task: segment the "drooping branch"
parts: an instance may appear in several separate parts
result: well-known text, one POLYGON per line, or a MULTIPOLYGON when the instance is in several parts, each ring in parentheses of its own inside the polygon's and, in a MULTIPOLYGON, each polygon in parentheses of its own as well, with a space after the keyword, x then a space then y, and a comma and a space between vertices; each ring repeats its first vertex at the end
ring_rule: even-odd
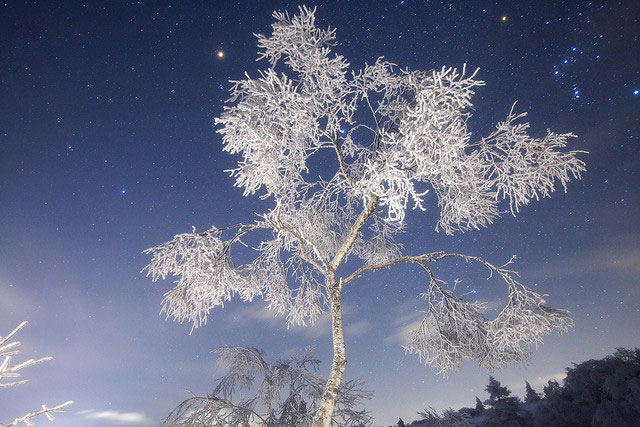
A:
MULTIPOLYGON (((517 281, 514 277, 517 273, 506 268, 513 260, 500 267, 495 266, 483 259, 462 255, 465 260, 479 262, 490 270, 490 277, 495 272, 507 283, 508 293, 505 306, 494 319, 488 320, 483 313, 487 309, 484 303, 476 301, 470 302, 442 287, 431 269, 424 265, 430 277, 429 291, 421 296, 428 302, 428 311, 417 329, 410 334, 410 343, 404 347, 406 353, 416 353, 423 362, 436 368, 443 374, 458 368, 465 359, 475 360, 479 366, 489 371, 501 368, 509 364, 524 362, 529 358, 531 346, 541 343, 544 336, 554 331, 565 332, 574 325, 570 313, 566 310, 551 308, 545 305, 545 296, 533 291, 517 281)), ((435 257, 441 259, 452 254, 435 257)))
POLYGON ((515 256, 502 266, 496 266, 479 257, 455 253, 435 252, 414 256, 401 256, 383 263, 361 267, 342 281, 343 285, 351 282, 367 271, 373 271, 407 262, 419 264, 429 275, 428 291, 422 295, 428 304, 428 311, 418 327, 411 335, 411 343, 404 348, 407 353, 416 353, 424 363, 436 367, 443 373, 456 369, 464 359, 473 359, 482 367, 488 370, 500 368, 508 364, 522 362, 528 358, 530 346, 541 342, 543 336, 555 330, 563 332, 573 325, 569 311, 550 308, 545 305, 544 295, 534 292, 516 280, 517 273, 507 267, 514 262, 515 256), (461 258, 468 262, 478 262, 489 270, 489 279, 495 274, 501 277, 507 286, 507 303, 494 319, 489 320, 482 314, 486 307, 482 302, 469 302, 444 287, 431 268, 429 263, 452 257, 461 258))
POLYGON ((306 235, 301 224, 288 224, 288 218, 284 218, 277 209, 269 214, 262 215, 263 220, 254 224, 240 224, 222 229, 214 228, 202 233, 188 233, 177 235, 171 241, 144 251, 153 255, 151 262, 143 270, 155 280, 163 279, 168 275, 179 276, 178 285, 165 294, 162 311, 180 321, 187 319, 193 323, 192 330, 206 323, 209 311, 238 295, 247 302, 258 296, 262 296, 276 313, 287 316, 288 324, 305 324, 307 318, 312 324, 322 312, 323 301, 318 282, 307 280, 307 286, 298 288, 297 293, 288 288, 287 275, 297 272, 302 273, 301 277, 310 278, 303 263, 317 269, 317 274, 323 274, 328 270, 328 265, 316 243, 306 235), (252 263, 237 267, 233 262, 230 249, 234 243, 244 244, 241 239, 250 232, 259 230, 272 230, 274 237, 272 241, 263 241, 255 250, 261 253, 252 263), (235 232, 229 239, 222 234, 229 231, 235 232), (282 252, 289 252, 288 260, 282 260, 282 252), (298 256, 301 262, 293 261, 298 256))
MULTIPOLYGON (((293 356, 271 362, 266 362, 263 350, 254 348, 236 347, 222 347, 214 350, 219 356, 219 364, 227 369, 227 373, 219 379, 212 393, 202 397, 192 395, 173 410, 163 422, 163 426, 225 426, 239 427, 258 426, 262 427, 285 426, 310 427, 314 414, 317 410, 325 382, 315 374, 319 367, 320 361, 315 358, 311 349, 293 356), (248 393, 243 399, 237 399, 239 390, 248 393)), ((358 425, 370 425, 371 417, 366 411, 355 409, 373 396, 371 392, 363 388, 363 381, 350 380, 341 385, 337 397, 337 407, 330 419, 333 426, 344 427, 358 425)))

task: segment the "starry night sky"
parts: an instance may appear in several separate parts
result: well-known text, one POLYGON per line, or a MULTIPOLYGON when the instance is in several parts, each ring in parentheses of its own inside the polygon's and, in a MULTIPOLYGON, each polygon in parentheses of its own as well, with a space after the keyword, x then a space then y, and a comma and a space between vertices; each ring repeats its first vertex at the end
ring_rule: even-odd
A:
MULTIPOLYGON (((190 325, 167 321, 159 314, 162 297, 172 282, 153 283, 140 272, 150 259, 139 252, 179 233, 248 221, 269 203, 244 196, 224 171, 238 159, 223 153, 213 123, 227 97, 228 81, 267 66, 256 62, 255 33, 270 34, 274 9, 297 13, 297 3, 280 1, 118 2, 5 2, 0 3, 0 336, 25 319, 31 324, 21 332, 22 358, 51 355, 54 360, 22 372, 29 384, 1 391, 0 422, 47 404, 75 401, 68 414, 59 415, 59 426, 108 426, 120 419, 127 425, 155 425, 192 390, 199 395, 210 391, 218 374, 211 349, 225 344, 264 347, 268 360, 314 345, 326 376, 332 359, 328 319, 321 319, 314 329, 286 329, 283 318, 273 318, 261 302, 233 302, 212 315, 208 325, 189 335, 190 325)), ((525 207, 517 218, 505 215, 488 228, 449 237, 434 232, 438 210, 433 202, 427 212, 410 212, 402 242, 410 255, 444 249, 483 257, 498 265, 517 253, 522 282, 549 296, 549 305, 571 309, 577 326, 564 336, 550 335, 525 366, 515 366, 495 376, 521 396, 526 378, 539 392, 550 377, 561 378, 565 366, 612 353, 616 347, 640 346, 640 190, 640 2, 630 0, 621 2, 405 1, 306 2, 316 11, 317 25, 337 28, 337 51, 357 69, 380 56, 403 67, 425 70, 447 66, 480 68, 479 78, 487 81, 475 97, 471 131, 485 136, 518 99, 517 111, 527 111, 535 137, 549 129, 577 134, 570 148, 589 151, 584 179, 571 182, 567 191, 525 207)), ((423 291, 425 277, 410 267, 395 268, 365 276, 344 291, 348 363, 346 378, 363 378, 376 395, 367 405, 378 425, 417 419, 415 412, 431 405, 437 409, 474 405, 474 395, 484 399, 488 375, 470 363, 444 380, 400 348, 406 328, 421 317, 418 293, 423 291)), ((435 272, 444 280, 462 279, 460 286, 495 305, 505 291, 502 283, 484 280, 487 273, 470 265, 438 264, 435 272)))

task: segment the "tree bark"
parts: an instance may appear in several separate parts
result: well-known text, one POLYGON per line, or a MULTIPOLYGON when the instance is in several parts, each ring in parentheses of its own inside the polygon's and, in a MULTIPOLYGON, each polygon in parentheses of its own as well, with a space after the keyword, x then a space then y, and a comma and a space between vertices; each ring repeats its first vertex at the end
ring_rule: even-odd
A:
POLYGON ((341 381, 347 365, 346 353, 344 340, 341 305, 342 281, 336 282, 335 272, 350 251, 362 227, 373 213, 377 205, 378 197, 371 194, 368 202, 356 220, 342 245, 331 262, 325 279, 331 305, 333 348, 334 349, 332 368, 320 406, 313 420, 312 427, 329 427, 331 422, 341 381))
POLYGON ((329 293, 331 304, 332 327, 333 343, 333 361, 331 371, 320 406, 314 417, 312 427, 329 427, 331 422, 341 381, 347 365, 346 352, 344 340, 341 305, 341 297, 342 287, 340 283, 336 283, 334 277, 327 280, 327 286, 329 293))

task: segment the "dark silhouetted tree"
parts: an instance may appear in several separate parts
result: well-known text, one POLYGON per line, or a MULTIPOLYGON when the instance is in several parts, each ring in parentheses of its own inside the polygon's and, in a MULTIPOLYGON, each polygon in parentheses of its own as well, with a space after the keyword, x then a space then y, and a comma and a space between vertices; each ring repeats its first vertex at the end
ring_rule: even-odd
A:
POLYGON ((491 406, 495 406, 497 402, 503 400, 511 394, 511 391, 505 386, 501 386, 501 383, 492 376, 489 377, 489 382, 485 389, 489 394, 489 399, 485 400, 485 404, 491 406))
POLYGON ((554 426, 584 425, 613 426, 637 426, 640 419, 640 349, 631 350, 618 349, 615 354, 599 360, 589 360, 567 369, 567 375, 561 388, 555 383, 548 391, 545 387, 545 401, 537 418, 538 424, 554 426))
POLYGON ((532 388, 528 381, 525 381, 526 387, 525 386, 526 392, 525 399, 525 403, 532 403, 540 401, 541 399, 540 395, 532 388))
POLYGON ((491 407, 486 411, 483 425, 490 426, 524 426, 529 424, 527 414, 522 411, 520 400, 516 397, 511 397, 511 391, 492 376, 489 376, 489 383, 485 389, 489 394, 489 398, 484 403, 491 407))
POLYGON ((558 395, 561 392, 562 388, 556 380, 553 379, 548 381, 547 385, 543 387, 544 397, 546 399, 551 399, 558 395))
POLYGON ((476 403, 475 410, 477 415, 481 414, 484 410, 485 409, 484 405, 480 399, 476 396, 476 403))

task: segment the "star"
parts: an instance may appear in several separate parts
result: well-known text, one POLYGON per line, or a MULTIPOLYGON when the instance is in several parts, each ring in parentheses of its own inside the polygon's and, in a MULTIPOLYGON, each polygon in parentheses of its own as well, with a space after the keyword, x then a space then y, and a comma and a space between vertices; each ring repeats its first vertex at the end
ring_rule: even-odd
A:
POLYGON ((221 50, 217 52, 217 57, 220 59, 224 58, 225 55, 223 51, 221 50))
POLYGON ((501 21, 503 22, 507 22, 508 20, 508 16, 506 15, 502 15, 501 17, 501 21))

